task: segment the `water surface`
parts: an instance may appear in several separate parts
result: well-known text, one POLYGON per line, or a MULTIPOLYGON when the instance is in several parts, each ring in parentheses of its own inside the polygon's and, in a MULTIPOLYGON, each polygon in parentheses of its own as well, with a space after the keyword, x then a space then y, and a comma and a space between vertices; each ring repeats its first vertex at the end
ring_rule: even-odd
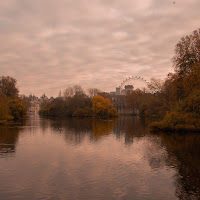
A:
POLYGON ((46 119, 35 116, 25 120, 10 122, 8 125, 0 125, 0 199, 5 200, 24 200, 39 199, 43 200, 66 199, 73 200, 77 199, 84 200, 96 199, 151 200, 200 199, 200 135, 196 134, 181 135, 177 134, 149 134, 147 127, 146 122, 138 118, 130 117, 121 117, 117 119, 79 119, 75 118, 71 119, 46 119))

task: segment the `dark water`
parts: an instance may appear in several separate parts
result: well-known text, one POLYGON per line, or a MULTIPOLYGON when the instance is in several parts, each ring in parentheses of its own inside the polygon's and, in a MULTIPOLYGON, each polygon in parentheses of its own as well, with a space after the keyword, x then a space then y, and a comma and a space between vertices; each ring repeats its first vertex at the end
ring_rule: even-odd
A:
POLYGON ((181 135, 177 134, 168 135, 164 134, 150 134, 147 129, 145 122, 137 118, 129 117, 122 117, 114 120, 74 119, 43 119, 36 116, 24 121, 19 121, 0 126, 0 200, 33 200, 31 199, 51 200, 57 199, 70 200, 78 199, 82 200, 99 199, 108 200, 112 199, 135 200, 173 200, 177 199, 192 200, 200 199, 200 134, 181 135))

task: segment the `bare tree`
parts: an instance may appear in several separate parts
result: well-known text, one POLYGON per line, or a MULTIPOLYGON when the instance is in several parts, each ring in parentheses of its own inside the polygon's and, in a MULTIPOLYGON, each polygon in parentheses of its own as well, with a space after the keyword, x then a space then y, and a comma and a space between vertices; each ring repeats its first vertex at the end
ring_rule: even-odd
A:
POLYGON ((69 87, 65 89, 64 94, 65 97, 70 97, 74 96, 73 89, 72 87, 69 87))
POLYGON ((100 92, 102 91, 96 88, 89 88, 87 91, 89 97, 94 97, 95 96, 100 92))
POLYGON ((84 94, 84 91, 81 86, 77 85, 75 85, 72 87, 65 88, 67 89, 64 91, 64 96, 67 97, 74 97, 72 96, 77 95, 84 94))
POLYGON ((73 86, 73 87, 75 94, 75 95, 79 95, 84 94, 84 91, 80 85, 77 85, 73 86))
POLYGON ((164 81, 160 79, 158 79, 152 78, 150 82, 149 84, 148 82, 148 87, 151 93, 161 92, 161 91, 163 87, 164 81))

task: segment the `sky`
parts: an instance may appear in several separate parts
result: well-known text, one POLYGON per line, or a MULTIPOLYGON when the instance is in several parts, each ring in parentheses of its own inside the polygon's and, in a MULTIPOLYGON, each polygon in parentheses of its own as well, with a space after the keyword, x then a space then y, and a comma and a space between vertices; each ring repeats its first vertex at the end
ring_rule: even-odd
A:
POLYGON ((188 35, 200 27, 200 20, 199 16, 200 0, 0 0, 0 76, 11 76, 16 79, 21 94, 29 95, 30 93, 40 96, 44 93, 48 96, 58 96, 60 90, 63 92, 66 88, 77 84, 82 86, 84 89, 91 88, 96 88, 106 91, 114 91, 115 87, 119 86, 121 82, 130 76, 138 76, 142 77, 148 81, 152 78, 157 78, 164 79, 168 73, 173 71, 171 60, 174 54, 174 50, 175 46, 182 36, 188 35))

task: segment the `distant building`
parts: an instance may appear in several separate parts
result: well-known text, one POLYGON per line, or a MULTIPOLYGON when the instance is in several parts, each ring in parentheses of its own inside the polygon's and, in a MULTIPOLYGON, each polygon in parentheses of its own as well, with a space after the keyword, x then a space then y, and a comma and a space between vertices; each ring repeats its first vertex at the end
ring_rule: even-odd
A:
POLYGON ((110 94, 107 92, 98 92, 97 94, 105 98, 111 99, 110 98, 110 94))
POLYGON ((28 110, 28 115, 35 115, 39 113, 40 107, 40 102, 38 98, 39 97, 34 97, 36 96, 32 97, 32 99, 30 101, 30 106, 28 110))
POLYGON ((62 96, 61 90, 58 95, 59 98, 63 97, 62 96))
POLYGON ((28 115, 36 115, 38 114, 41 107, 43 105, 53 100, 53 97, 50 98, 50 99, 44 94, 39 98, 34 95, 30 94, 29 97, 30 102, 30 106, 28 110, 28 115))
POLYGON ((128 106, 126 100, 126 95, 131 93, 133 90, 133 86, 131 85, 126 85, 124 89, 125 90, 121 90, 121 88, 119 87, 116 88, 116 92, 112 92, 108 93, 104 92, 98 93, 98 95, 102 96, 102 97, 110 99, 110 101, 114 106, 118 112, 119 114, 124 115, 132 115, 136 113, 131 109, 128 106))
POLYGON ((125 87, 123 90, 121 87, 117 87, 116 90, 116 92, 110 92, 110 95, 125 95, 130 94, 133 90, 134 89, 133 85, 125 85, 125 87))
POLYGON ((121 95, 125 95, 130 94, 133 90, 133 85, 125 85, 125 90, 124 88, 121 92, 121 95))
POLYGON ((121 91, 121 88, 120 87, 116 87, 116 95, 120 95, 121 91))

